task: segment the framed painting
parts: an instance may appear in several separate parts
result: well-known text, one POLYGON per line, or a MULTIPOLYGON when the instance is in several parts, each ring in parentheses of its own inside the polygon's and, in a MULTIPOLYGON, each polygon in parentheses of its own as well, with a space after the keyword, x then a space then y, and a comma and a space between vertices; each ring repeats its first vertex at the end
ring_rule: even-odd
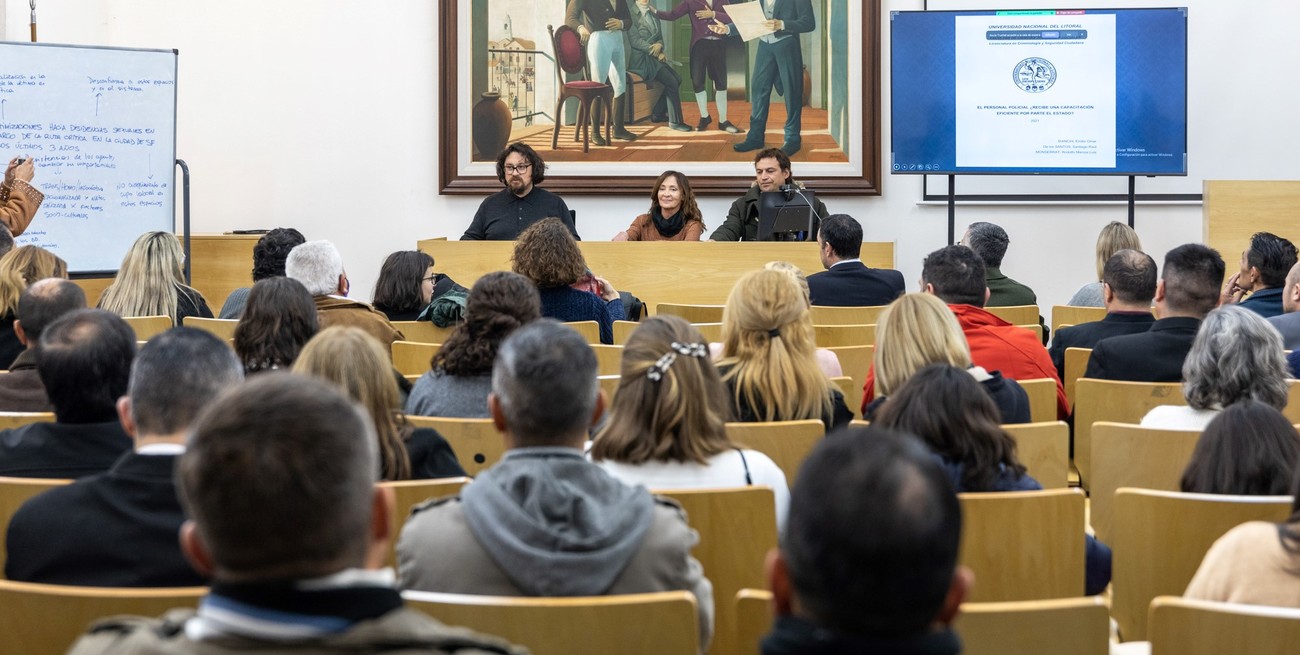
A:
POLYGON ((563 194, 645 194, 661 171, 672 169, 688 175, 697 194, 735 194, 753 179, 751 163, 758 148, 778 146, 790 154, 797 179, 824 195, 879 195, 881 183, 880 0, 451 0, 440 9, 440 187, 443 194, 486 194, 501 190, 495 174, 495 157, 509 142, 524 141, 547 161, 546 189, 563 194))

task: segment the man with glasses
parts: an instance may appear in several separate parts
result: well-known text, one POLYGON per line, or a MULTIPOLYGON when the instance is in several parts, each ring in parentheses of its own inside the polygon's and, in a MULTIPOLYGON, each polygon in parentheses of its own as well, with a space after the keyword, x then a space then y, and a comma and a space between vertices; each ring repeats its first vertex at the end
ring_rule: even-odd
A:
POLYGON ((576 238, 580 238, 576 231, 573 216, 565 203, 559 196, 538 187, 545 179, 545 164, 540 155, 524 142, 516 142, 508 146, 497 158, 496 169, 498 178, 506 187, 483 201, 461 240, 515 240, 522 231, 536 222, 549 217, 559 218, 576 238))

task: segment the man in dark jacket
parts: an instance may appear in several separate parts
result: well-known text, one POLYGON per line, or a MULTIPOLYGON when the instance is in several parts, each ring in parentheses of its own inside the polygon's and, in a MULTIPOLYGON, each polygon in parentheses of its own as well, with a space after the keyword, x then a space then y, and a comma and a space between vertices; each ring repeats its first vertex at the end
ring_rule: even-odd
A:
POLYGON ((40 337, 44 330, 57 319, 74 310, 87 308, 85 292, 76 284, 60 278, 46 278, 33 283, 20 295, 14 329, 17 339, 26 347, 11 364, 7 375, 0 376, 0 411, 31 412, 47 412, 53 409, 37 370, 40 337))
POLYGON ((645 0, 633 3, 631 23, 627 31, 631 49, 628 56, 628 70, 646 80, 658 83, 662 91, 651 111, 651 121, 658 123, 667 122, 670 128, 677 131, 689 132, 693 129, 684 123, 679 90, 681 78, 668 63, 662 31, 655 9, 645 0))
POLYGON ((905 292, 903 274, 893 269, 871 269, 859 259, 864 234, 861 225, 852 217, 846 214, 836 214, 823 219, 817 236, 821 262, 827 271, 807 276, 812 305, 857 307, 887 305, 905 292))
POLYGON ((1103 320, 1060 328, 1052 341, 1049 352, 1061 380, 1065 380, 1065 351, 1069 348, 1092 348, 1103 339, 1114 336, 1135 334, 1147 331, 1155 321, 1150 309, 1157 283, 1156 264, 1150 256, 1138 251, 1126 249, 1116 252, 1106 263, 1103 270, 1103 298, 1107 312, 1103 320))
MULTIPOLYGON (((745 195, 734 201, 723 224, 710 235, 709 239, 713 241, 753 241, 758 239, 759 217, 759 201, 761 193, 779 191, 788 185, 797 194, 802 185, 794 180, 789 157, 780 149, 772 148, 760 151, 754 160, 756 180, 745 195)), ((805 236, 809 240, 815 238, 819 230, 820 220, 828 214, 826 207, 818 197, 813 204, 812 233, 805 236)))

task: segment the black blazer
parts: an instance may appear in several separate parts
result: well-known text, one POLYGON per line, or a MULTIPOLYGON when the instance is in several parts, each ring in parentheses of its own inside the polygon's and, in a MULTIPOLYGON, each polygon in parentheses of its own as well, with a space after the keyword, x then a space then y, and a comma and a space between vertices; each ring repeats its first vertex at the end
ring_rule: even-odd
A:
POLYGON ((887 305, 905 292, 904 278, 899 271, 888 269, 873 269, 860 262, 834 264, 829 270, 807 276, 812 305, 857 307, 887 305))
POLYGON ((1173 317, 1154 321, 1147 332, 1104 339, 1095 345, 1084 377, 1111 380, 1146 382, 1182 382, 1182 366, 1202 321, 1188 317, 1173 317))
POLYGON ((78 478, 106 471, 125 453, 133 448, 133 440, 123 430, 119 422, 115 420, 110 422, 81 424, 37 423, 0 431, 0 475, 39 478, 78 478))
POLYGON ((1085 323, 1061 328, 1053 338, 1049 353, 1058 373, 1059 379, 1065 381, 1065 352, 1067 348, 1092 348, 1104 338, 1147 332, 1156 319, 1148 312, 1117 312, 1109 313, 1100 321, 1085 323))

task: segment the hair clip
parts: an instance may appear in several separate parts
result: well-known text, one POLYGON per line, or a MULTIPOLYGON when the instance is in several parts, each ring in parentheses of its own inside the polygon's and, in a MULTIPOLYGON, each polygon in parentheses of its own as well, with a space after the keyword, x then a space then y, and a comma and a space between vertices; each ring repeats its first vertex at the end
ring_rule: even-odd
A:
POLYGON ((780 336, 780 332, 779 328, 774 328, 767 331, 770 338, 776 338, 780 336))
POLYGON ((654 382, 660 382, 667 371, 676 360, 679 354, 686 356, 701 358, 709 356, 707 345, 700 343, 690 343, 672 342, 670 346, 671 350, 659 358, 647 372, 647 378, 654 382))
POLYGON ((694 357, 708 357, 708 352, 707 345, 702 343, 688 343, 672 342, 670 347, 679 354, 694 357))

